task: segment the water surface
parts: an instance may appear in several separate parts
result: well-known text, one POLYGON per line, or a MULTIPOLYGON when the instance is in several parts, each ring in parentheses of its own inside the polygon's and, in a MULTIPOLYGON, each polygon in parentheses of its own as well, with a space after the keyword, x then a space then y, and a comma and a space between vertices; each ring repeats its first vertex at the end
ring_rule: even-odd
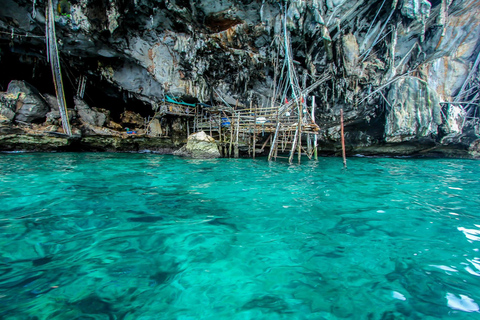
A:
POLYGON ((0 160, 0 319, 356 319, 480 319, 480 197, 480 162, 467 160, 383 159, 349 158, 349 169, 344 171, 339 158, 322 158, 318 161, 303 162, 302 166, 247 159, 189 160, 171 156, 147 154, 66 153, 62 154, 1 154, 0 160))

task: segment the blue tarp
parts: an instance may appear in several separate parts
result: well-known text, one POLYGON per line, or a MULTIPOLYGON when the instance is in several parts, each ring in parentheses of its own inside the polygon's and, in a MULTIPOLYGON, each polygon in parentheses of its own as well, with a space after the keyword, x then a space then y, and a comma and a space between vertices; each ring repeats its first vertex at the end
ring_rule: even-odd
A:
POLYGON ((195 107, 196 106, 195 104, 191 104, 183 102, 181 102, 174 100, 175 99, 167 95, 166 96, 166 102, 182 105, 195 107))

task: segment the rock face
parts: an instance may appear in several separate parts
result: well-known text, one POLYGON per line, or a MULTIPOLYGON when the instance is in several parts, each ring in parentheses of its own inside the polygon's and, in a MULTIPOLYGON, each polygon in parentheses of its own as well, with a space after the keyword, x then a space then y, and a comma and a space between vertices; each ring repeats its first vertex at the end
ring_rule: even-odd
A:
POLYGON ((92 109, 81 99, 75 96, 74 100, 75 106, 77 110, 78 114, 82 120, 86 122, 87 124, 100 127, 104 125, 106 120, 106 115, 100 112, 98 112, 92 109))
POLYGON ((201 131, 202 132, 195 133, 189 136, 187 140, 187 144, 183 147, 174 153, 176 155, 189 157, 199 159, 203 159, 220 158, 220 153, 218 147, 214 139, 206 134, 205 132, 201 131))
POLYGON ((39 93, 36 88, 24 81, 12 80, 8 86, 7 93, 18 95, 17 107, 15 119, 21 121, 29 123, 34 122, 43 122, 47 113, 49 112, 49 108, 46 102, 43 98, 39 93))
POLYGON ((418 78, 408 77, 395 82, 390 89, 387 98, 389 105, 387 112, 385 130, 385 137, 386 143, 407 141, 417 138, 432 137, 438 134, 438 126, 442 124, 441 114, 438 95, 424 82, 418 80, 418 78))
MULTIPOLYGON (((317 122, 321 127, 319 146, 326 152, 335 152, 338 148, 339 109, 345 112, 347 143, 352 151, 376 146, 383 150, 402 144, 428 140, 429 145, 455 141, 466 135, 475 141, 478 137, 479 114, 473 106, 479 104, 480 32, 480 2, 476 0, 437 1, 411 0, 339 1, 335 0, 241 1, 234 0, 158 1, 148 0, 110 1, 80 0, 71 2, 70 16, 56 15, 56 24, 60 55, 75 76, 88 74, 87 94, 94 87, 108 88, 108 95, 118 101, 108 106, 114 115, 125 112, 143 113, 128 106, 130 101, 143 102, 153 115, 167 95, 187 97, 194 101, 216 103, 269 105, 277 91, 281 71, 286 62, 291 62, 298 76, 298 86, 307 87, 324 75, 331 77, 311 92, 309 96, 315 96, 317 122), (470 102, 470 107, 455 105, 448 102, 470 102), (291 56, 286 55, 286 44, 292 48, 291 56)), ((9 65, 14 62, 30 70, 42 66, 48 71, 44 50, 45 1, 37 1, 32 15, 32 2, 17 0, 0 0, 0 38, 11 43, 12 53, 0 52, 0 87, 4 88, 19 70, 9 65)), ((42 121, 46 113, 40 102, 37 110, 30 110, 28 101, 14 118, 26 122, 42 121)), ((187 135, 181 121, 173 121, 169 129, 179 143, 187 135)), ((102 117, 85 110, 84 116, 90 124, 99 124, 102 117)), ((31 76, 28 80, 38 87, 48 78, 31 76)), ((1 107, 0 112, 7 119, 11 118, 11 107, 1 107)), ((64 81, 67 91, 76 92, 78 86, 64 81)), ((289 98, 293 93, 287 90, 284 98, 289 98)))
POLYGON ((158 119, 153 119, 149 124, 149 135, 154 137, 161 136, 163 133, 160 122, 158 119))

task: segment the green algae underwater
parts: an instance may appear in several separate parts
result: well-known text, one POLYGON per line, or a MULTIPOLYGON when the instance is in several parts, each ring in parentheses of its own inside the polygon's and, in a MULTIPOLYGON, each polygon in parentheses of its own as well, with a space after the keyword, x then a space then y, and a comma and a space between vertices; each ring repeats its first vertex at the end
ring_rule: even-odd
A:
POLYGON ((480 287, 480 162, 471 160, 427 159, 350 158, 348 170, 343 169, 340 158, 323 158, 298 165, 247 159, 194 160, 154 154, 62 153, 36 154, 0 154, 0 319, 336 319, 479 319, 480 287))

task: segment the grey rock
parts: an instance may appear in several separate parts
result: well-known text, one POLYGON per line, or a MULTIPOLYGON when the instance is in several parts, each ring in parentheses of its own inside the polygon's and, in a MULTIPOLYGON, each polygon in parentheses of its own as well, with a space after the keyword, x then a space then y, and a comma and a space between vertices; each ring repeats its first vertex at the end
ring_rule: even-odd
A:
POLYGON ((57 125, 61 123, 61 119, 60 112, 58 111, 51 111, 46 114, 46 123, 48 124, 57 125))
POLYGON ((428 0, 402 0, 401 3, 401 11, 403 15, 411 19, 414 19, 418 21, 424 21, 428 18, 430 14, 431 4, 428 0))
POLYGON ((59 106, 58 101, 56 96, 49 94, 43 94, 43 96, 45 99, 45 100, 50 108, 50 110, 57 111, 59 111, 59 106))
POLYGON ((96 111, 92 109, 81 99, 75 96, 74 100, 75 106, 77 110, 78 114, 83 121, 90 125, 99 127, 103 126, 106 120, 106 115, 102 113, 96 111))
POLYGON ((161 127, 160 122, 158 119, 153 119, 149 124, 149 135, 155 137, 161 136, 163 133, 163 131, 161 127))
POLYGON ((390 89, 387 98, 391 106, 387 112, 387 117, 385 127, 385 138, 386 142, 403 142, 416 138, 429 137, 437 134, 438 127, 442 122, 438 96, 435 91, 431 90, 426 83, 414 77, 406 77, 395 82, 390 89))
POLYGON ((216 143, 214 139, 206 134, 205 132, 201 131, 193 134, 188 137, 186 145, 180 149, 174 152, 174 155, 183 156, 199 159, 203 159, 220 158, 220 153, 216 143))
POLYGON ((359 47, 356 38, 353 34, 348 34, 342 37, 342 45, 344 61, 344 66, 346 73, 350 76, 359 74, 358 66, 359 60, 359 47))
POLYGON ((48 111, 49 111, 49 107, 44 99, 40 94, 36 88, 24 81, 12 80, 8 86, 7 93, 19 94, 19 101, 21 106, 17 109, 15 119, 21 121, 29 123, 36 122, 43 122, 48 111))
POLYGON ((10 122, 14 119, 16 107, 19 95, 17 94, 0 93, 0 115, 3 116, 6 121, 10 122))

